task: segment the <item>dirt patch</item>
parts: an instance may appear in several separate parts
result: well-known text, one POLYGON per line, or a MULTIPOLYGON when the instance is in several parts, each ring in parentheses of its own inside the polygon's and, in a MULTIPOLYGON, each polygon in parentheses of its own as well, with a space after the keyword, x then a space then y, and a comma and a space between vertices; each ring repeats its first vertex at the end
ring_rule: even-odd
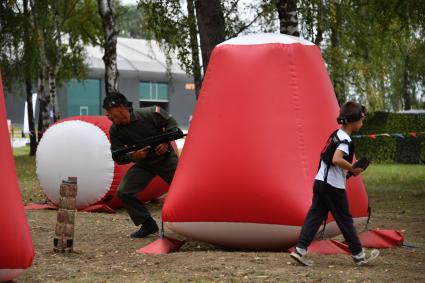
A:
MULTIPOLYGON (((372 267, 355 267, 349 256, 339 255, 313 255, 316 266, 312 268, 301 267, 294 263, 286 252, 258 252, 228 251, 203 243, 190 240, 176 253, 165 255, 145 255, 136 253, 137 249, 153 241, 155 237, 144 239, 131 239, 128 235, 136 229, 125 211, 120 209, 116 214, 94 213, 76 213, 75 252, 70 254, 58 254, 53 252, 53 239, 56 220, 56 211, 47 210, 41 211, 26 211, 33 238, 36 253, 32 267, 16 281, 21 282, 186 282, 203 281, 226 282, 231 281, 240 282, 341 282, 425 282, 425 256, 425 209, 421 204, 422 209, 410 210, 401 214, 401 211, 389 209, 374 214, 370 228, 395 228, 405 230, 406 241, 420 245, 420 249, 402 248, 383 250, 380 257, 372 267)), ((161 211, 161 202, 148 205, 155 218, 159 219, 161 211)), ((416 200, 424 204, 424 196, 416 200)))

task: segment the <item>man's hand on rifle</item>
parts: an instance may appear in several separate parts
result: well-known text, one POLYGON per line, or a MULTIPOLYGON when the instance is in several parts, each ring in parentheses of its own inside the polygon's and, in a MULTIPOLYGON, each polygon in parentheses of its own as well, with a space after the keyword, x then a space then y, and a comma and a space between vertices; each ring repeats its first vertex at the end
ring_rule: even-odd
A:
POLYGON ((159 155, 163 155, 168 152, 168 143, 161 143, 163 144, 159 144, 155 149, 156 154, 159 155))
POLYGON ((135 161, 133 162, 146 158, 146 157, 149 152, 150 146, 147 146, 143 148, 132 153, 131 156, 132 161, 135 161))

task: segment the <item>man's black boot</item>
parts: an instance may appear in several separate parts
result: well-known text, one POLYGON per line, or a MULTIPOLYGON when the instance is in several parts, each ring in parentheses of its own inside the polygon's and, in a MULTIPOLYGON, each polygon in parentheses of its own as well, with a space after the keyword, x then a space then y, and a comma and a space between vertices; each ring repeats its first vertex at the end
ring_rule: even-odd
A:
POLYGON ((151 217, 145 221, 139 230, 135 232, 130 235, 133 238, 143 238, 151 234, 156 233, 160 230, 159 229, 155 220, 151 217))

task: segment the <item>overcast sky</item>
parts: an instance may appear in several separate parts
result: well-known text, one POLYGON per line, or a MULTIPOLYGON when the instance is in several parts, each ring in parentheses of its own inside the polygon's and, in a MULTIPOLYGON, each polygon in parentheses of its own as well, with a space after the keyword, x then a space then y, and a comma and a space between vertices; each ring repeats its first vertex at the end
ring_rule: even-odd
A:
POLYGON ((130 4, 136 4, 137 2, 137 0, 120 0, 121 3, 125 5, 130 4))

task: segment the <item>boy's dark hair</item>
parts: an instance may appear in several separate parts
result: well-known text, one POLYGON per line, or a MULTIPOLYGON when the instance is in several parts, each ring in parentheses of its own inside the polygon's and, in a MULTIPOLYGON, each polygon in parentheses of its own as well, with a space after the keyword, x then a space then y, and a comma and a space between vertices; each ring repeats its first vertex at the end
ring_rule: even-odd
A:
POLYGON ((131 108, 131 102, 129 102, 123 94, 118 92, 114 92, 104 98, 103 105, 102 107, 107 110, 114 107, 122 106, 131 108))
POLYGON ((360 104, 356 102, 352 101, 347 101, 349 102, 346 102, 341 106, 340 111, 339 117, 337 117, 337 120, 338 124, 345 124, 358 121, 366 115, 366 108, 360 104))

